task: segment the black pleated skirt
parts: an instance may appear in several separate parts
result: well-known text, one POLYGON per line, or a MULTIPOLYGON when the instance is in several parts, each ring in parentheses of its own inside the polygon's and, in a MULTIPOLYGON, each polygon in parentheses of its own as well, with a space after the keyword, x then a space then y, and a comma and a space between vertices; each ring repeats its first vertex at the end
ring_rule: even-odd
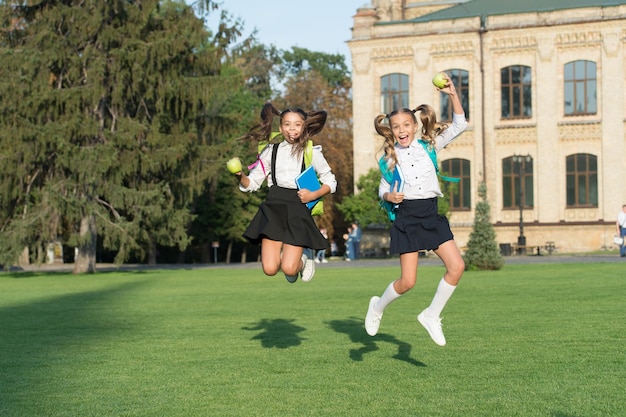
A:
POLYGON ((319 250, 328 248, 329 244, 327 239, 321 234, 310 213, 309 209, 298 199, 297 190, 282 188, 275 185, 270 188, 266 199, 260 206, 258 211, 243 235, 251 244, 260 244, 263 238, 282 242, 287 244, 319 250))
POLYGON ((394 254, 400 254, 414 252, 424 250, 434 250, 447 241, 452 240, 453 237, 448 220, 445 216, 438 214, 438 209, 437 198, 429 199, 405 200, 401 203, 396 214, 396 218, 392 225, 390 233, 390 252, 394 254))

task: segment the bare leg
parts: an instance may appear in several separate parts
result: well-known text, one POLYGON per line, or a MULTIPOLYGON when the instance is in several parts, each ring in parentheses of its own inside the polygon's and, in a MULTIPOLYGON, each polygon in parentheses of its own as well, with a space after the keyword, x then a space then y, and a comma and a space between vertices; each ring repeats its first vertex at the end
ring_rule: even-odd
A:
POLYGON ((302 260, 303 248, 299 246, 295 246, 287 244, 284 244, 283 249, 281 265, 281 268, 284 273, 291 276, 296 275, 302 270, 303 266, 302 260))
POLYGON ((456 244, 452 239, 440 245, 438 249, 434 251, 440 258, 443 262, 446 268, 446 272, 443 278, 449 285, 455 286, 459 283, 465 268, 465 263, 456 244))
POLYGON ((413 288, 416 282, 418 263, 418 252, 408 252, 400 255, 401 277, 394 282, 394 288, 398 294, 403 294, 413 288))
POLYGON ((272 240, 264 238, 261 243, 261 257, 262 267, 265 274, 269 276, 273 276, 277 274, 280 269, 281 265, 281 251, 283 246, 282 242, 272 240))

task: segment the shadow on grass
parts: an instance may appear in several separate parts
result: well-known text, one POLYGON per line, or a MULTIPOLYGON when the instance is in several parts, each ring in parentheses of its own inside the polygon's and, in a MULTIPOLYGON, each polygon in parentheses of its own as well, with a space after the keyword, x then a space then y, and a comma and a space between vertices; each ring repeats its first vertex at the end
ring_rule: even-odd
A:
POLYGON ((63 367, 67 357, 72 358, 74 350, 96 345, 102 340, 110 341, 119 332, 128 332, 133 326, 126 317, 120 317, 119 313, 109 312, 107 308, 108 304, 146 282, 138 281, 101 291, 75 293, 26 304, 0 308, 1 325, 0 330, 0 383, 3 392, 0 403, 0 414, 6 412, 10 415, 20 415, 20 401, 26 401, 39 393, 41 381, 49 380, 55 366, 63 367))
POLYGON ((30 278, 40 277, 45 276, 49 277, 60 276, 67 277, 67 272, 57 272, 59 271, 47 272, 23 271, 25 272, 2 272, 2 277, 5 278, 23 279, 30 278))
POLYGON ((394 344, 398 346, 398 351, 392 358, 406 362, 412 365, 422 367, 427 366, 422 362, 418 361, 410 357, 412 347, 409 343, 401 341, 394 337, 383 333, 379 333, 374 337, 370 337, 364 330, 362 320, 354 318, 343 320, 334 320, 327 323, 334 331, 348 335, 351 341, 363 345, 358 349, 350 349, 349 356, 354 361, 362 361, 365 354, 375 351, 379 349, 377 343, 382 342, 394 344))
MULTIPOLYGON (((73 271, 64 270, 52 271, 41 270, 31 271, 25 271, 20 268, 19 270, 15 269, 11 269, 11 271, 4 271, 0 270, 0 277, 6 278, 23 279, 39 277, 45 276, 50 277, 59 276, 65 278, 73 271)), ((153 272, 146 267, 139 268, 135 267, 128 267, 126 268, 120 268, 116 269, 110 268, 102 268, 97 270, 97 275, 101 277, 108 274, 113 275, 122 272, 137 275, 144 275, 153 272)), ((80 274, 75 276, 85 276, 87 277, 95 275, 93 274, 80 274)), ((189 268, 179 268, 182 269, 189 270, 189 268)))
POLYGON ((285 349, 291 347, 300 345, 304 339, 297 334, 307 329, 293 324, 294 319, 271 319, 273 320, 263 319, 253 327, 244 327, 241 329, 251 331, 264 330, 250 340, 260 340, 263 348, 274 348, 285 349))

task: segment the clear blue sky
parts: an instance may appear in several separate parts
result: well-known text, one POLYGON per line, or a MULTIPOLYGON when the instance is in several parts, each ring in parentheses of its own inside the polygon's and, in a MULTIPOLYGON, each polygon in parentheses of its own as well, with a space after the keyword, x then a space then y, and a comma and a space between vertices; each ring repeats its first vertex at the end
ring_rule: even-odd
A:
MULTIPOLYGON (((350 70, 350 59, 349 48, 345 42, 351 38, 351 29, 353 25, 353 18, 358 8, 370 3, 368 0, 228 0, 222 0, 221 8, 244 21, 244 36, 249 35, 253 29, 257 28, 257 37, 262 44, 273 45, 280 49, 289 50, 293 45, 313 51, 344 55, 350 70)), ((209 19, 209 26, 215 28, 214 19, 209 19)))

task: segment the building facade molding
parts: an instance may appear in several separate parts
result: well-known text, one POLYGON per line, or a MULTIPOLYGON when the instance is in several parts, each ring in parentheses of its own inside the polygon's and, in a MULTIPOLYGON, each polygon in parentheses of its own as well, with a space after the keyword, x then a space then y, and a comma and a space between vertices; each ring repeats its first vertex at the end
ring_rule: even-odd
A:
POLYGON ((485 17, 459 16, 450 20, 427 20, 427 14, 451 7, 459 2, 443 2, 399 0, 372 0, 371 5, 358 10, 354 18, 353 38, 348 42, 352 55, 353 75, 354 176, 356 180, 375 166, 381 142, 372 125, 375 116, 381 113, 380 76, 399 72, 409 75, 409 106, 428 103, 439 112, 439 94, 429 81, 437 71, 455 69, 467 71, 469 75, 469 128, 444 150, 439 159, 462 158, 470 161, 471 189, 471 209, 451 212, 450 219, 458 246, 465 246, 472 226, 479 182, 485 179, 488 189, 487 196, 499 242, 514 242, 517 235, 515 224, 519 216, 518 210, 503 207, 502 159, 516 154, 533 156, 533 208, 522 210, 528 242, 556 241, 560 250, 570 252, 601 249, 610 246, 615 217, 626 200, 626 187, 622 187, 626 170, 626 6, 571 8, 543 12, 491 15, 485 17), (593 207, 567 207, 566 157, 578 153, 591 153, 598 159, 597 204, 593 207), (595 62, 596 71, 595 110, 592 114, 566 115, 564 102, 565 88, 565 64, 583 60, 595 62), (512 119, 502 118, 500 69, 517 65, 529 66, 532 74, 531 95, 532 114, 528 118, 512 119))

